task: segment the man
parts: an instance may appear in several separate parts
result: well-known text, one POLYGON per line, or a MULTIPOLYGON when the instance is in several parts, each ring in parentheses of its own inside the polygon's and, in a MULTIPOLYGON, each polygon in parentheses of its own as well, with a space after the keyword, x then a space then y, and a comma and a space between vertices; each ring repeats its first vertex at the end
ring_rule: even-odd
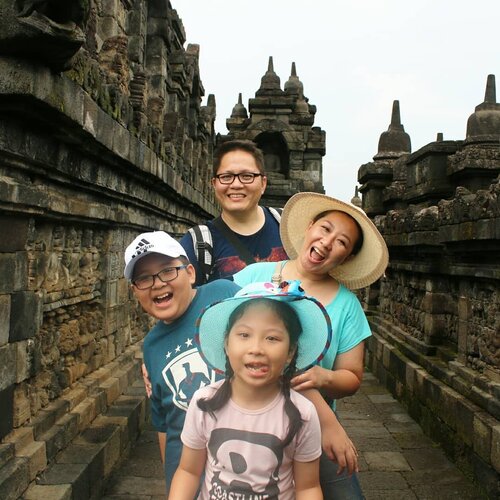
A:
POLYGON ((196 271, 196 285, 219 278, 228 278, 252 262, 277 261, 288 258, 283 249, 279 233, 279 213, 276 209, 258 206, 267 185, 267 178, 265 174, 263 154, 252 141, 234 140, 222 143, 214 154, 214 163, 212 183, 217 200, 222 208, 221 215, 203 225, 194 226, 180 241, 196 271))

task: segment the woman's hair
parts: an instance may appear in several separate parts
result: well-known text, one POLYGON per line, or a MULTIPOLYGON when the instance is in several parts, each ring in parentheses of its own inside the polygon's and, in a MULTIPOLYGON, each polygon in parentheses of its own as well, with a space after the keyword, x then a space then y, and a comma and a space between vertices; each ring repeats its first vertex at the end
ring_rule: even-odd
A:
POLYGON ((324 217, 330 213, 335 212, 339 212, 343 213, 349 217, 353 220, 358 230, 358 236, 354 244, 350 255, 356 255, 360 251, 363 244, 364 238, 363 232, 361 227, 357 220, 349 214, 340 210, 326 210, 316 215, 312 221, 313 224, 324 217))
MULTIPOLYGON (((294 309, 282 301, 264 298, 257 298, 255 299, 246 301, 236 308, 230 315, 225 332, 226 340, 231 329, 237 320, 240 319, 249 308, 258 304, 264 304, 278 315, 283 322, 288 333, 290 341, 290 349, 295 349, 294 355, 291 361, 285 369, 283 373, 281 386, 283 394, 285 398, 284 409, 289 421, 288 431, 283 442, 283 447, 286 447, 292 440, 302 425, 302 421, 300 413, 298 409, 292 401, 290 397, 290 382, 296 371, 296 361, 298 353, 298 339, 302 331, 302 327, 299 319, 294 309)), ((231 396, 231 380, 234 374, 226 355, 226 361, 225 380, 212 397, 198 400, 198 406, 202 411, 206 411, 214 418, 216 418, 215 411, 223 407, 229 400, 231 396)))

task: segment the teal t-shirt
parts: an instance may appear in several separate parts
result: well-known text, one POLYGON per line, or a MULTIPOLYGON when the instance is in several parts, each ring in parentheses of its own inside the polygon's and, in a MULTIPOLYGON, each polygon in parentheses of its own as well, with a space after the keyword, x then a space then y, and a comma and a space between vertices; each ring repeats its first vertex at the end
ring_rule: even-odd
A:
MULTIPOLYGON (((338 291, 332 302, 328 304, 323 304, 330 317, 332 326, 332 341, 329 349, 319 364, 325 368, 332 369, 337 355, 347 352, 371 335, 370 327, 357 296, 341 284, 338 291)), ((270 281, 278 264, 274 262, 264 262, 250 265, 237 273, 233 277, 234 282, 242 287, 250 283, 270 281)))
POLYGON ((168 486, 178 465, 182 448, 180 437, 189 403, 196 390, 221 378, 203 360, 194 341, 196 322, 202 310, 213 303, 233 296, 241 288, 229 280, 217 280, 197 288, 197 292, 185 313, 179 318, 170 324, 160 321, 152 328, 145 338, 143 346, 144 360, 152 386, 151 407, 153 424, 156 430, 167 434, 167 443, 165 461, 165 472, 168 486))

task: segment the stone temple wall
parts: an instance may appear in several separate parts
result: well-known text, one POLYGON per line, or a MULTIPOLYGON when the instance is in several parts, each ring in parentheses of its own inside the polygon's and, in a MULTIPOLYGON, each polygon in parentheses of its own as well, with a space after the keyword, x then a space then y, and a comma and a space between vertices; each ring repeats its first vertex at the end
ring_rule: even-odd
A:
POLYGON ((374 218, 389 247, 390 261, 385 277, 362 293, 370 314, 374 334, 368 349, 367 364, 399 399, 405 402, 410 413, 464 471, 476 479, 480 487, 492 499, 499 492, 500 452, 500 105, 496 103, 494 75, 489 75, 485 98, 468 120, 466 140, 444 142, 440 133, 437 140, 410 154, 410 141, 401 124, 397 102, 389 130, 381 135, 378 152, 373 161, 360 167, 358 176, 363 194, 363 209, 374 218))
MULTIPOLYGON (((80 459, 93 464, 97 458, 102 467, 92 479, 80 483, 96 492, 130 440, 117 416, 101 422, 97 417, 118 401, 121 411, 144 412, 144 398, 121 400, 123 391, 139 376, 139 344, 151 322, 140 311, 123 276, 123 249, 141 231, 160 228, 180 237, 190 226, 216 212, 210 181, 214 134, 215 100, 209 95, 207 106, 200 106, 204 92, 198 66, 198 45, 185 45, 184 26, 168 0, 67 0, 63 9, 59 2, 1 2, 0 8, 0 276, 0 496, 16 499, 75 437, 90 433, 84 447, 93 457, 80 459), (119 435, 116 446, 95 451, 97 430, 111 442, 119 435)), ((57 471, 45 478, 46 484, 62 482, 57 471)), ((74 487, 77 478, 65 478, 74 487)))

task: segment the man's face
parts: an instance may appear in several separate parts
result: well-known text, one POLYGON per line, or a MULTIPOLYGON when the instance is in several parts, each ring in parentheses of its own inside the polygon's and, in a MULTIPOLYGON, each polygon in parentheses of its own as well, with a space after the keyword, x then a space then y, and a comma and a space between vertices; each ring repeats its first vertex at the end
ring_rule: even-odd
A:
POLYGON ((168 257, 160 254, 153 253, 140 259, 135 265, 133 273, 132 286, 133 291, 145 312, 158 319, 170 323, 182 316, 189 306, 194 295, 192 285, 195 280, 195 271, 192 265, 188 264, 184 269, 179 269, 177 277, 165 284, 158 276, 154 276, 154 284, 149 289, 139 289, 133 282, 137 280, 142 281, 145 277, 159 273, 164 270, 183 265, 181 259, 168 257))
MULTIPOLYGON (((265 190, 267 183, 267 177, 259 176, 254 178, 253 182, 249 184, 244 184, 237 178, 230 184, 223 184, 216 178, 212 179, 212 183, 214 188, 216 197, 220 204, 223 212, 234 213, 250 211, 258 205, 261 197, 265 190)), ((227 173, 235 174, 246 173, 252 173, 259 174, 261 173, 252 155, 245 151, 238 150, 228 152, 223 156, 216 175, 227 173)))

